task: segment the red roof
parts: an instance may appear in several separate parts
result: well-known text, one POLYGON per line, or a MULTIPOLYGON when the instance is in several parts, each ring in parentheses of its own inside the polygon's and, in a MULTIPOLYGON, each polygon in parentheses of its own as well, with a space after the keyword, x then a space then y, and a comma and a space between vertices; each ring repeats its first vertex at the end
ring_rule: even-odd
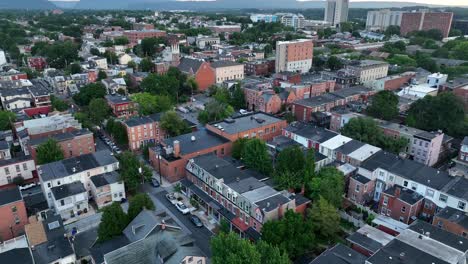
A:
POLYGON ((243 232, 244 231, 248 229, 249 227, 249 225, 245 224, 245 222, 238 217, 234 219, 233 218, 232 222, 239 230, 243 232))
POLYGON ((43 107, 38 107, 26 109, 24 110, 25 114, 29 116, 30 117, 41 114, 48 114, 52 110, 51 106, 41 106, 43 107))

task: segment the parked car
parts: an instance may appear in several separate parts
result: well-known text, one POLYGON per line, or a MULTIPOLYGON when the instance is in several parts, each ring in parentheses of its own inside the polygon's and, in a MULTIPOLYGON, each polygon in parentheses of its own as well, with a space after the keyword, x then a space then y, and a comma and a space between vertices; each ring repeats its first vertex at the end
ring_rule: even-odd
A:
POLYGON ((173 193, 169 193, 164 196, 174 205, 177 203, 177 199, 175 197, 173 193))
POLYGON ((152 178, 151 181, 151 185, 156 188, 160 186, 160 184, 158 180, 154 178, 152 178))
POLYGON ((203 224, 201 220, 198 216, 194 215, 191 215, 190 217, 190 221, 197 227, 203 227, 203 224))
POLYGON ((184 215, 189 213, 190 211, 188 207, 186 206, 185 205, 183 202, 179 201, 178 203, 177 201, 175 205, 178 210, 183 214, 184 214, 184 215))

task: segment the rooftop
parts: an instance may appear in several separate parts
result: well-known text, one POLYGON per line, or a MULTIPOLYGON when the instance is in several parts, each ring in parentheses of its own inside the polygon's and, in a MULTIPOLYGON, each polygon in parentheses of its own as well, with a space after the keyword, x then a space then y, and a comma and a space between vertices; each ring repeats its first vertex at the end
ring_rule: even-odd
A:
POLYGON ((230 67, 233 66, 242 66, 244 65, 236 62, 224 60, 220 60, 222 61, 216 61, 211 63, 211 67, 214 68, 230 67))
POLYGON ((464 212, 447 206, 436 214, 436 216, 440 218, 445 219, 451 222, 459 225, 466 229, 468 229, 468 215, 464 212))
POLYGON ((105 96, 106 100, 114 104, 123 103, 128 103, 132 101, 130 98, 125 96, 119 95, 115 94, 117 95, 107 95, 105 96))
POLYGON ((176 137, 169 138, 164 141, 166 145, 173 146, 174 141, 178 141, 180 145, 180 152, 183 156, 183 154, 188 154, 196 152, 217 146, 218 146, 226 143, 230 141, 212 132, 205 129, 200 130, 191 133, 180 135, 176 137))
POLYGON ((152 115, 140 117, 133 117, 124 121, 124 124, 129 127, 134 127, 142 125, 150 124, 155 122, 159 122, 161 118, 162 114, 161 113, 157 113, 152 115))
POLYGON ((60 185, 61 186, 52 187, 51 190, 55 199, 55 200, 59 200, 72 196, 83 193, 86 193, 86 189, 84 187, 83 183, 79 182, 81 181, 77 181, 72 183, 60 185))
POLYGON ((400 192, 398 198, 399 199, 410 205, 413 205, 424 198, 423 196, 412 190, 395 186, 393 186, 384 191, 384 193, 385 193, 392 196, 397 196, 397 192, 398 188, 400 192))
POLYGON ((111 171, 113 172, 110 172, 94 176, 93 176, 90 178, 94 185, 94 186, 98 188, 101 187, 118 182, 120 177, 118 173, 115 171, 111 171))
POLYGON ((67 176, 76 174, 85 171, 104 166, 113 164, 118 163, 118 160, 114 157, 110 151, 106 149, 107 150, 98 151, 94 153, 88 154, 83 155, 75 157, 42 165, 38 167, 39 176, 43 181, 47 181, 55 179, 59 179, 67 176))
POLYGON ((294 122, 284 129, 287 131, 306 138, 312 140, 312 141, 321 143, 326 141, 338 135, 336 132, 320 127, 298 122, 294 122))
POLYGON ((257 128, 271 125, 272 124, 283 122, 283 120, 268 114, 262 112, 253 113, 253 114, 238 116, 240 117, 229 118, 219 122, 215 122, 208 124, 214 127, 220 129, 226 133, 231 135, 257 128))
POLYGON ((352 249, 342 244, 336 244, 335 246, 325 251, 311 262, 310 264, 364 264, 367 257, 352 249))
POLYGON ((36 146, 41 144, 45 142, 49 139, 51 138, 59 142, 73 139, 76 137, 86 135, 92 135, 92 132, 87 129, 82 129, 78 130, 75 130, 71 132, 65 132, 57 134, 54 134, 46 136, 30 139, 29 144, 32 146, 36 146))
POLYGON ((14 187, 9 189, 4 189, 0 190, 0 206, 3 206, 14 202, 23 200, 22 195, 18 187, 14 187))

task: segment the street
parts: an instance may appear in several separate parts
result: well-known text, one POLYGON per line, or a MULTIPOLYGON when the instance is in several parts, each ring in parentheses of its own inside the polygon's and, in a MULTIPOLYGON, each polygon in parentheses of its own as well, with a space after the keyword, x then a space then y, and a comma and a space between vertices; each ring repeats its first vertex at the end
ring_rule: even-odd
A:
POLYGON ((195 241, 197 246, 207 255, 205 256, 211 257, 210 240, 213 235, 206 227, 198 228, 191 222, 188 215, 184 215, 177 210, 175 206, 168 201, 165 196, 169 192, 163 187, 154 188, 148 184, 144 185, 144 190, 149 194, 153 201, 155 205, 157 211, 161 210, 165 210, 168 214, 172 216, 176 222, 180 225, 182 229, 191 235, 195 241))

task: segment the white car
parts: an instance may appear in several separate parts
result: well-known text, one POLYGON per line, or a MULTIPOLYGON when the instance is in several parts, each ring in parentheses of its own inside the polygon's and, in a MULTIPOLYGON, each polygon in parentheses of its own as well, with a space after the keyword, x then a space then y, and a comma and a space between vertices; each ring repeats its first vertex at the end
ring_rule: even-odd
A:
POLYGON ((179 203, 178 201, 175 205, 178 210, 183 214, 185 215, 189 213, 190 212, 189 208, 184 205, 186 204, 183 204, 183 203, 179 201, 179 203))
POLYGON ((171 204, 175 205, 178 201, 177 200, 173 193, 169 193, 164 196, 171 202, 171 204))

